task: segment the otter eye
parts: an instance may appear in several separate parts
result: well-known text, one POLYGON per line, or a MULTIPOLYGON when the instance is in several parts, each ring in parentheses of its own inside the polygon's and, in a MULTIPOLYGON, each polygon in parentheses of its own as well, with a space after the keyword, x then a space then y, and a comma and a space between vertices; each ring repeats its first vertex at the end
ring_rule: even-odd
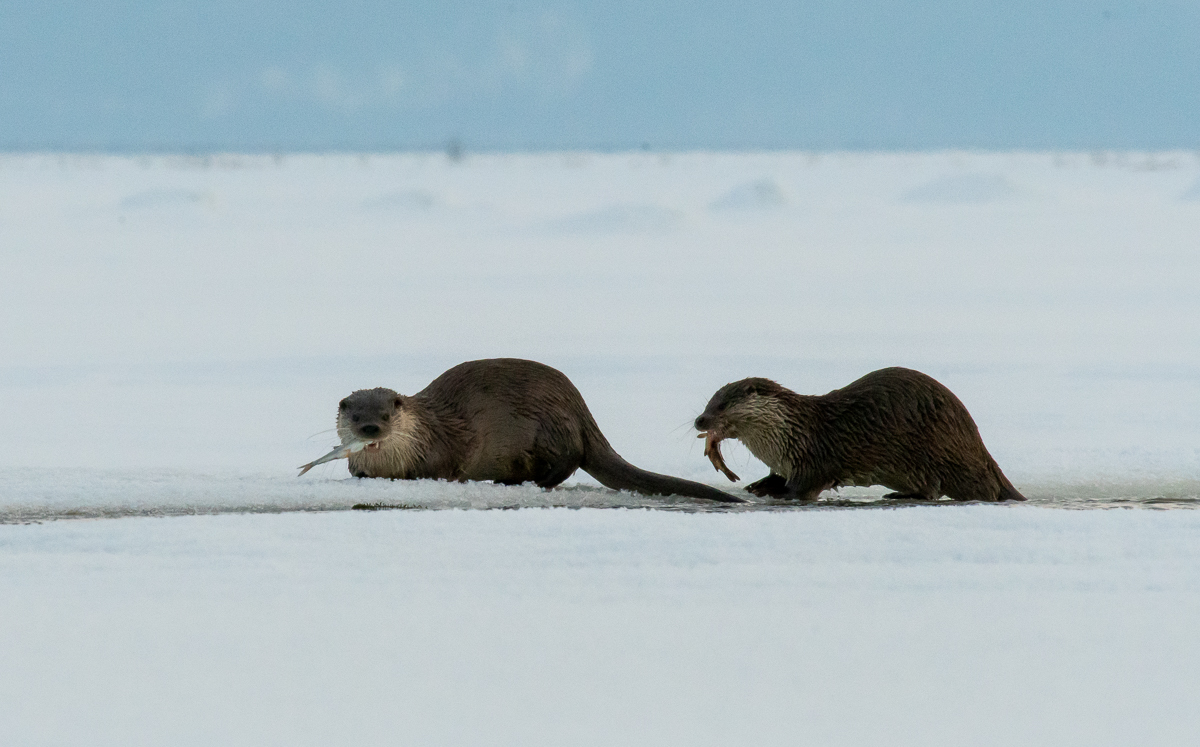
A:
POLYGON ((352 422, 359 422, 360 418, 359 415, 353 415, 351 418, 352 422))
POLYGON ((384 422, 386 422, 390 420, 390 415, 385 413, 381 417, 384 422))

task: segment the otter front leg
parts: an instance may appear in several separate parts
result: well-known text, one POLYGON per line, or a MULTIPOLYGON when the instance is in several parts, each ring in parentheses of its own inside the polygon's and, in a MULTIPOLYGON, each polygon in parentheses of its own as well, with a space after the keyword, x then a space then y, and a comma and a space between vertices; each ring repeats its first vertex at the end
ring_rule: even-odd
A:
POLYGON ((814 501, 823 491, 833 485, 795 478, 788 480, 772 471, 768 476, 748 485, 745 489, 753 495, 783 500, 806 502, 814 501))
POLYGON ((787 491, 786 479, 772 471, 769 475, 746 486, 745 490, 754 495, 760 497, 776 497, 785 495, 787 491))
POLYGON ((782 499, 800 502, 814 502, 824 490, 833 487, 833 483, 824 483, 796 478, 787 481, 784 494, 777 496, 782 499))

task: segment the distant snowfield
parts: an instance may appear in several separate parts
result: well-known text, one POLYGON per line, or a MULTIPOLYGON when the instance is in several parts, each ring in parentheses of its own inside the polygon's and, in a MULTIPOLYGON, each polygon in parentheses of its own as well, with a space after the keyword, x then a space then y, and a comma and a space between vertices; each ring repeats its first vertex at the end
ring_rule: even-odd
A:
MULTIPOLYGON (((948 385, 970 408, 993 454, 1016 482, 1200 479, 1200 198, 1200 161, 1193 154, 750 154, 478 155, 454 163, 441 155, 116 157, 62 155, 0 156, 0 389, 8 425, 0 431, 0 467, 62 468, 244 470, 285 475, 328 449, 336 401, 353 389, 383 385, 411 393, 456 362, 483 357, 527 357, 555 365, 575 381, 612 443, 634 464, 715 481, 689 425, 719 385, 749 375, 769 376, 802 393, 827 392, 881 366, 903 365, 926 371, 948 385)), ((730 458, 752 475, 762 470, 732 444, 730 458)))
MULTIPOLYGON (((1166 509, 1200 505, 1200 160, 1188 153, 1004 154, 570 154, 526 155, 211 156, 203 158, 0 155, 0 637, 0 717, 7 744, 1047 744, 1190 744, 1199 726, 1189 699, 1200 683, 1199 513, 1166 509), (882 490, 843 490, 810 507, 716 507, 609 492, 581 473, 560 489, 348 480, 342 462, 296 477, 295 468, 329 450, 336 402, 353 389, 385 385, 411 394, 455 362, 498 355, 540 359, 571 376, 612 443, 631 463, 736 490, 704 460, 690 423, 719 385, 750 375, 769 376, 802 393, 824 393, 881 366, 906 365, 938 377, 969 406, 993 455, 1031 502, 1021 506, 878 507, 882 490), (398 510, 349 512, 364 503, 398 510)), ((767 470, 733 443, 726 460, 749 482, 767 470)))

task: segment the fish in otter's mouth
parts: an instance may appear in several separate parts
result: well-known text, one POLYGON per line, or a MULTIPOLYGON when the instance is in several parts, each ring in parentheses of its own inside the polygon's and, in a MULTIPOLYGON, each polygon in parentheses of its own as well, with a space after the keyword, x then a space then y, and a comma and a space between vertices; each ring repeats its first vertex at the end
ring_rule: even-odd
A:
POLYGON ((299 468, 301 477, 315 466, 326 462, 349 457, 353 453, 364 450, 369 451, 378 451, 380 447, 380 441, 366 441, 359 439, 355 439, 347 443, 340 445, 325 455, 299 468))
POLYGON ((699 433, 697 437, 706 439, 704 451, 704 456, 708 457, 714 468, 721 472, 732 481, 736 482, 740 479, 725 463, 720 450, 719 443, 724 437, 714 430, 699 433))

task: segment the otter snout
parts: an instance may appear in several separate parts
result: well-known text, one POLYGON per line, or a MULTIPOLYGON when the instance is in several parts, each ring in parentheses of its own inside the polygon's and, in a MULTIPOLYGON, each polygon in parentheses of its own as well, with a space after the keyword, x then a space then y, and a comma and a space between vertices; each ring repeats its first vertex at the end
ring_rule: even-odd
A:
POLYGON ((737 430, 734 424, 722 413, 714 413, 707 411, 696 418, 694 426, 701 436, 706 434, 717 441, 737 436, 737 430))
POLYGON ((387 423, 371 422, 354 423, 350 429, 353 435, 362 440, 376 442, 381 441, 387 438, 391 431, 387 423))

